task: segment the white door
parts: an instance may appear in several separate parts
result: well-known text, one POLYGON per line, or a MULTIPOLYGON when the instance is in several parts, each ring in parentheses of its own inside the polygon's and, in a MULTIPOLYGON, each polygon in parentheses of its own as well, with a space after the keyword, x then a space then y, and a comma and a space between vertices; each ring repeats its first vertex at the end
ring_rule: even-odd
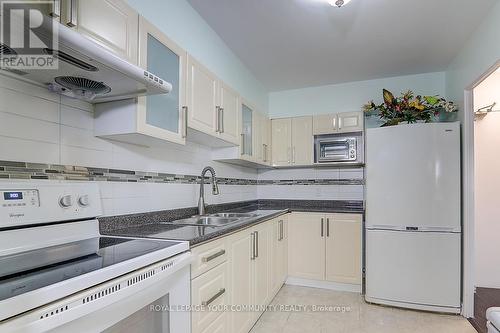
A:
POLYGON ((312 121, 312 117, 311 116, 307 117, 298 117, 292 119, 292 165, 311 165, 313 162, 313 142, 312 121))
POLYGON ((221 81, 220 82, 220 113, 220 134, 221 138, 236 145, 240 143, 239 121, 241 106, 239 94, 221 81))
POLYGON ((366 137, 367 158, 366 165, 366 223, 368 228, 396 228, 405 229, 409 227, 427 228, 432 231, 460 231, 460 196, 461 190, 460 179, 460 131, 458 123, 434 123, 432 124, 414 124, 368 129, 366 137))
POLYGON ((200 63, 190 56, 188 56, 187 85, 188 126, 191 128, 210 135, 216 136, 218 118, 218 81, 217 77, 200 63))
POLYGON ((358 214, 330 214, 325 216, 326 220, 326 280, 334 282, 361 285, 362 261, 362 215, 358 214))
POLYGON ((303 213, 294 213, 289 217, 288 228, 288 264, 289 276, 317 280, 324 280, 325 276, 325 234, 324 225, 325 221, 321 214, 303 213))
POLYGON ((364 116, 363 112, 344 112, 338 114, 338 132, 342 133, 347 132, 352 132, 363 131, 364 127, 364 116))
POLYGON ((64 23, 69 26, 73 26, 76 22, 76 28, 78 32, 92 39, 104 47, 130 62, 134 64, 138 64, 138 44, 137 37, 139 14, 122 0, 79 0, 77 1, 67 1, 66 13, 64 23), (71 18, 72 6, 77 6, 76 11, 76 18, 71 18))
POLYGON ((460 308, 461 275, 461 233, 411 232, 375 230, 367 230, 366 249, 366 296, 371 299, 382 300, 413 304, 460 308))
MULTIPOLYGON (((237 234, 229 240, 230 244, 230 255, 229 259, 230 265, 229 281, 230 285, 230 305, 236 306, 248 304, 254 304, 254 300, 253 257, 253 237, 251 233, 246 231, 237 234)), ((230 317, 230 332, 239 333, 247 333, 253 324, 254 316, 254 312, 244 311, 233 311, 229 313, 230 317)))
POLYGON ((274 166, 286 166, 291 164, 291 157, 292 149, 291 145, 292 141, 292 120, 289 118, 285 118, 283 119, 274 119, 271 121, 272 131, 272 137, 271 141, 272 145, 272 161, 274 166))
POLYGON ((338 130, 338 121, 337 114, 331 114, 327 115, 321 115, 313 116, 313 135, 320 135, 336 133, 338 130))

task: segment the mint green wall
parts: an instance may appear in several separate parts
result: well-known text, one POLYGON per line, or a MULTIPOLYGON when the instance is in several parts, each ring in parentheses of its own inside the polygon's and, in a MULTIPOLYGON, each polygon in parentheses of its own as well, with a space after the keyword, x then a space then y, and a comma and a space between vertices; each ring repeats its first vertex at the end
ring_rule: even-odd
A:
POLYGON ((459 103, 461 109, 460 114, 463 120, 463 108, 464 90, 468 87, 500 59, 500 0, 490 12, 488 16, 484 18, 482 23, 477 29, 450 65, 446 73, 446 89, 448 97, 453 99, 459 103))
POLYGON ((390 89, 394 94, 398 94, 409 89, 414 91, 417 94, 439 94, 445 97, 445 76, 444 72, 431 73, 387 78, 372 80, 322 86, 275 92, 270 93, 269 100, 269 115, 274 118, 294 116, 322 114, 342 112, 357 111, 361 110, 363 104, 373 99, 375 101, 382 101, 382 88, 390 89))
POLYGON ((126 0, 130 5, 136 9, 139 13, 165 33, 169 37, 186 50, 228 84, 238 91, 243 96, 265 112, 267 112, 268 102, 268 93, 263 86, 232 52, 215 32, 191 6, 186 0, 126 0))

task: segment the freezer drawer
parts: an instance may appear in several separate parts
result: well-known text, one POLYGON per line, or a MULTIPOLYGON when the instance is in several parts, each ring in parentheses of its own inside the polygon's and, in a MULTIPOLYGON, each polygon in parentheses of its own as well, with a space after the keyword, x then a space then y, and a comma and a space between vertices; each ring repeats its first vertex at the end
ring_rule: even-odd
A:
MULTIPOLYGON (((406 307, 423 309, 422 306, 456 308, 460 309, 461 265, 461 233, 415 232, 377 230, 366 230, 366 294, 367 300, 377 303, 389 304, 406 307)), ((442 310, 449 312, 449 308, 442 310)))

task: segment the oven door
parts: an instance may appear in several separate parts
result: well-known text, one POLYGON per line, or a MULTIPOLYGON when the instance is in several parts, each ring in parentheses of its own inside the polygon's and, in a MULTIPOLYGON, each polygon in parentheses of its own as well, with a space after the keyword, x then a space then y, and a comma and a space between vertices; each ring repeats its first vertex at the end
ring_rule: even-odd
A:
POLYGON ((190 268, 191 256, 188 252, 150 266, 99 285, 12 319, 0 327, 10 332, 100 332, 113 333, 117 332, 138 333, 148 332, 155 333, 190 333, 190 268))
POLYGON ((317 163, 347 162, 352 162, 357 160, 357 138, 353 137, 348 138, 324 139, 316 139, 316 149, 315 154, 317 163))

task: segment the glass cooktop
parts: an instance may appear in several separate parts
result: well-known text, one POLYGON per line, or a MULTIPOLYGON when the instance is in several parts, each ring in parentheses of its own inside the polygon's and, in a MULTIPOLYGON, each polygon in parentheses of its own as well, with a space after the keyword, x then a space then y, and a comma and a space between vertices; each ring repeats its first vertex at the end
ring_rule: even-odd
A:
POLYGON ((110 237, 98 237, 89 239, 45 248, 12 255, 0 257, 0 301, 63 281, 135 258, 143 255, 179 244, 178 242, 172 241, 145 239, 130 239, 110 237))

